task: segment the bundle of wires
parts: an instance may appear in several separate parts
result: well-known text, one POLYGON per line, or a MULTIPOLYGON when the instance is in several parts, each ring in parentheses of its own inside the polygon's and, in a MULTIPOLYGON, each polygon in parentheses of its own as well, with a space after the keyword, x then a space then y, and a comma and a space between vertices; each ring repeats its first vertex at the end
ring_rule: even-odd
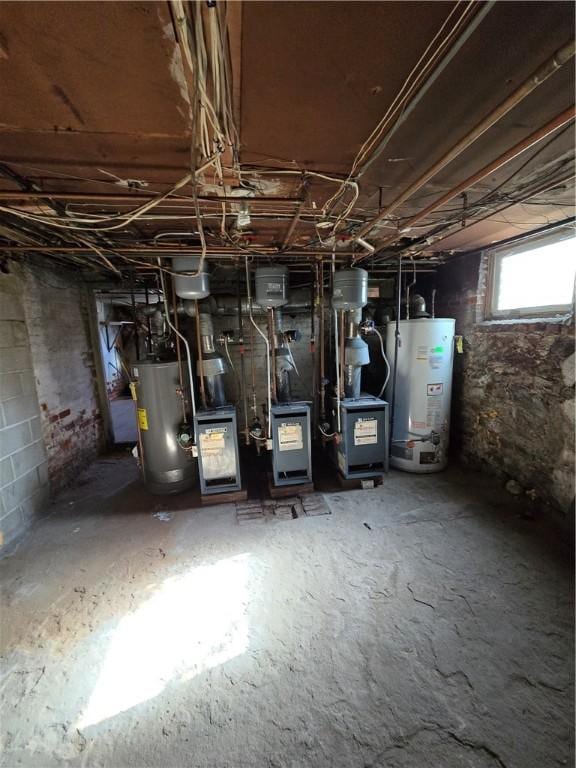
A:
POLYGON ((354 192, 330 231, 335 234, 341 222, 349 216, 355 206, 359 193, 358 185, 355 180, 370 157, 385 135, 391 132, 395 125, 400 119, 410 100, 415 94, 425 79, 436 66, 461 28, 477 10, 475 0, 458 0, 440 28, 428 45, 405 80, 386 112, 368 138, 362 145, 355 158, 348 176, 333 195, 324 203, 323 212, 325 218, 342 202, 347 190, 351 188, 354 192), (451 27, 454 17, 457 17, 451 27))

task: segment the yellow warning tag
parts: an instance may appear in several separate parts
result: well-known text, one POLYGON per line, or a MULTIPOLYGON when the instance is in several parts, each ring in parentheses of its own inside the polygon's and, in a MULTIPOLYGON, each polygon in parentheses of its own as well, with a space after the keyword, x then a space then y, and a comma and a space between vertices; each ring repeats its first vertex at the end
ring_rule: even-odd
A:
POLYGON ((129 386, 132 398, 135 402, 137 400, 136 387, 136 386, 135 382, 130 382, 129 386))
POLYGON ((456 336, 455 335, 456 345, 456 349, 459 354, 463 354, 463 337, 460 335, 456 336))
POLYGON ((145 408, 137 408, 138 420, 138 425, 141 430, 148 430, 147 412, 145 408))

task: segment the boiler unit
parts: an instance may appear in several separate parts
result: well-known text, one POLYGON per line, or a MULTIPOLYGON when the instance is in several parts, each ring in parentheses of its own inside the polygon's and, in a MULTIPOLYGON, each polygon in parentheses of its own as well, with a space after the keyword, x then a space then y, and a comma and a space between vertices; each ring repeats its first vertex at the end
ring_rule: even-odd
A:
POLYGON ((310 421, 310 404, 303 402, 294 402, 273 405, 271 416, 272 437, 273 443, 272 464, 274 485, 279 486, 308 483, 312 481, 310 421))
POLYGON ((344 479, 368 478, 380 475, 388 471, 388 403, 374 396, 361 394, 361 368, 370 362, 368 346, 360 334, 368 330, 362 322, 362 308, 367 304, 368 273, 362 269, 352 268, 335 272, 333 278, 332 305, 335 317, 335 348, 337 356, 336 367, 337 381, 334 401, 335 417, 333 426, 335 434, 334 447, 337 464, 344 479))
POLYGON ((258 268, 255 273, 256 303, 267 309, 268 323, 269 387, 268 430, 272 452, 272 478, 275 486, 294 485, 311 482, 312 478, 311 459, 310 402, 292 400, 290 378, 291 372, 295 367, 289 343, 290 333, 283 330, 282 307, 288 303, 288 268, 271 266, 258 268))
POLYGON ((140 361, 133 368, 133 391, 136 401, 139 438, 139 454, 145 485, 152 493, 161 494, 179 493, 190 488, 195 483, 197 476, 197 466, 191 452, 180 447, 182 426, 185 421, 185 394, 181 389, 178 362, 140 361))
POLYGON ((237 431, 236 409, 230 405, 216 410, 198 411, 194 420, 198 454, 201 493, 205 495, 241 490, 241 483, 237 431))
POLYGON ((205 495, 240 490, 241 484, 236 407, 227 404, 224 387, 224 376, 229 366, 215 348, 212 316, 199 305, 200 312, 197 318, 199 341, 199 355, 197 365, 197 371, 202 383, 201 392, 203 400, 203 408, 197 411, 194 420, 194 430, 198 455, 201 492, 205 495))
MULTIPOLYGON (((390 462, 392 466, 411 472, 429 473, 443 469, 447 464, 455 323, 454 319, 423 319, 400 320, 397 353, 397 367, 395 373, 395 401, 392 442, 390 462)), ((395 348, 395 323, 389 323, 387 331, 387 349, 389 357, 393 356, 395 348)), ((392 398, 394 375, 388 385, 387 392, 388 399, 392 398)))
POLYGON ((353 400, 342 400, 341 405, 341 439, 336 448, 338 466, 345 479, 361 478, 370 478, 388 472, 388 447, 389 443, 388 422, 388 403, 369 395, 353 400))

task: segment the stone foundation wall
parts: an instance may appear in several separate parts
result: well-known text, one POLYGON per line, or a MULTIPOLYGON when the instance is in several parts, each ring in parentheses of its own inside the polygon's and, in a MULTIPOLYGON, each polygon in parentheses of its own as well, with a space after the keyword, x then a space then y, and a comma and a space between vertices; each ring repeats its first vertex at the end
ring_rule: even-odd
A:
POLYGON ((477 254, 462 256, 442 267, 437 276, 437 316, 456 317, 456 333, 463 336, 463 353, 455 358, 453 414, 453 444, 466 462, 484 469, 506 481, 514 480, 510 487, 518 492, 543 501, 564 514, 568 522, 573 523, 574 484, 574 318, 525 321, 508 320, 490 321, 484 318, 488 257, 477 254))

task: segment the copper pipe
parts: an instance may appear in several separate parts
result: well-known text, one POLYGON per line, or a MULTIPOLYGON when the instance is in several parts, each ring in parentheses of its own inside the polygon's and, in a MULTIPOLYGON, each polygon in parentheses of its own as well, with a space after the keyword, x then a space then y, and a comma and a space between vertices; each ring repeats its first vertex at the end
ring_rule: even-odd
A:
MULTIPOLYGON (((55 192, 33 191, 13 191, 1 190, 0 195, 0 200, 36 200, 40 198, 55 200, 80 201, 87 202, 104 202, 113 201, 130 203, 135 202, 142 203, 151 202, 157 199, 153 195, 141 193, 125 194, 103 193, 55 192)), ((198 202, 211 202, 216 203, 229 202, 238 203, 244 199, 251 203, 286 203, 299 206, 303 205, 302 198, 265 196, 251 198, 245 197, 197 195, 198 202)), ((174 194, 158 204, 192 200, 192 196, 174 194)))
POLYGON ((276 343, 275 332, 274 309, 269 307, 268 316, 268 330, 270 345, 271 364, 272 372, 271 380, 272 398, 275 403, 277 402, 276 370, 276 343))
POLYGON ((292 237, 300 218, 300 216, 304 207, 303 201, 299 206, 294 215, 285 236, 282 246, 281 250, 283 251, 287 249, 291 243, 292 237))
POLYGON ((384 208, 375 218, 365 224, 355 233, 355 237, 363 238, 381 221, 392 213, 436 175, 445 167, 460 155, 490 128, 522 101, 533 91, 574 56, 576 43, 572 40, 557 50, 557 51, 511 94, 494 109, 422 175, 415 181, 391 203, 384 208))
POLYGON ((250 324, 250 347, 251 369, 252 398, 252 407, 254 418, 256 418, 257 414, 256 385, 255 358, 254 328, 251 322, 250 324))
MULTIPOLYGON (((481 217, 467 221, 463 228, 461 222, 454 222, 450 227, 437 235, 427 239, 425 243, 408 247, 391 255, 390 258, 396 258, 403 255, 416 255, 428 249, 436 243, 448 238, 453 235, 455 230, 468 229, 483 221, 488 220, 499 213, 515 206, 531 198, 544 193, 554 188, 567 181, 573 181, 573 174, 570 174, 552 183, 547 183, 516 200, 507 203, 481 217)), ((389 259, 384 259, 379 263, 383 264, 389 259)), ((481 247, 488 247, 486 246, 479 246, 476 251, 481 247)))
POLYGON ((325 317, 324 294, 324 276, 323 261, 320 261, 319 268, 320 278, 319 288, 320 294, 319 298, 320 306, 320 391, 320 417, 325 419, 325 317))
POLYGON ((339 311, 339 337, 340 353, 339 357, 340 373, 339 379, 340 385, 340 398, 343 399, 344 395, 344 352, 345 348, 344 327, 344 323, 345 319, 344 315, 344 311, 339 311))
MULTIPOLYGON (((544 126, 516 144, 493 161, 449 191, 437 200, 431 203, 427 207, 404 222, 402 228, 407 229, 447 203, 462 192, 496 171, 509 162, 515 159, 521 154, 560 128, 572 121, 576 115, 576 108, 572 106, 558 115, 544 126)), ((383 248, 398 240, 398 235, 393 235, 379 243, 379 248, 383 248)))
MULTIPOLYGON (((112 254, 132 254, 155 259, 164 253, 174 256, 181 255, 199 255, 203 252, 200 247, 143 247, 134 246, 130 247, 107 247, 106 250, 112 254)), ((93 253, 89 248, 63 246, 59 247, 38 245, 0 245, 0 251, 21 252, 41 252, 89 254, 93 253)), ((260 248, 253 255, 292 257, 325 257, 330 255, 330 250, 290 251, 282 254, 275 248, 260 248)), ((206 254, 207 260, 224 259, 236 259, 241 256, 246 252, 235 250, 227 250, 223 248, 217 248, 215 252, 206 254)), ((356 251, 338 251, 337 256, 338 260, 344 260, 357 255, 356 251)))
POLYGON ((198 300, 195 300, 195 315, 196 335, 198 351, 198 359, 200 370, 200 389, 202 404, 206 410, 207 405, 204 376, 203 357, 200 330, 200 317, 198 304, 198 300))
MULTIPOLYGON (((178 314, 176 311, 176 304, 177 306, 174 280, 171 280, 171 289, 172 305, 174 309, 174 326, 177 332, 175 335, 176 337, 176 351, 180 385, 183 421, 186 421, 185 393, 180 343, 180 338, 178 334, 179 329, 178 320, 178 314)), ((190 386, 192 386, 192 382, 190 382, 190 386)))

